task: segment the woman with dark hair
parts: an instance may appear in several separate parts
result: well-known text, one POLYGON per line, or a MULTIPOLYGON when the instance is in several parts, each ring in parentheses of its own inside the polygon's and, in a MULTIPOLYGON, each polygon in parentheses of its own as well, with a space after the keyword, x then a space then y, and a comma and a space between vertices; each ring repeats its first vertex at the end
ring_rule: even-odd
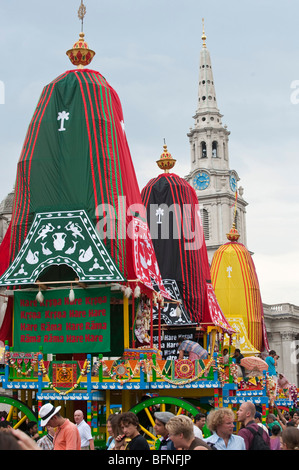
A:
POLYGON ((281 429, 279 425, 278 424, 274 424, 271 430, 270 443, 270 449, 273 450, 281 450, 282 446, 281 433, 281 429))

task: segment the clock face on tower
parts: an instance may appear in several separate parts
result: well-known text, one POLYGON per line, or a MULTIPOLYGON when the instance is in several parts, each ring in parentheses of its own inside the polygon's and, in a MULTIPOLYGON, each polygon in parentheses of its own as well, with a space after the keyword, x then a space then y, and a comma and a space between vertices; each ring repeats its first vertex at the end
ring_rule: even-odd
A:
POLYGON ((230 177, 230 186, 233 192, 236 192, 237 188, 237 181, 235 175, 232 174, 230 177))
POLYGON ((199 190, 203 190, 207 188, 209 186, 210 182, 210 178, 208 174, 206 172, 202 171, 198 173, 197 173, 193 180, 193 184, 195 189, 199 190))

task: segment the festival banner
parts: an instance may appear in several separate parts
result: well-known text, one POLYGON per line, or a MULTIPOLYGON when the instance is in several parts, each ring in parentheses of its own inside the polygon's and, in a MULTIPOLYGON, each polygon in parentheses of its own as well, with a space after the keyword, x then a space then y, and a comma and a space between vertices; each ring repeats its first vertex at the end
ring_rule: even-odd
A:
POLYGON ((74 289, 76 299, 71 302, 69 298, 69 289, 43 291, 44 299, 42 303, 36 300, 36 292, 18 291, 14 293, 14 320, 13 343, 14 351, 31 352, 38 352, 42 348, 42 353, 101 353, 110 351, 110 288, 97 288, 95 289, 74 289))

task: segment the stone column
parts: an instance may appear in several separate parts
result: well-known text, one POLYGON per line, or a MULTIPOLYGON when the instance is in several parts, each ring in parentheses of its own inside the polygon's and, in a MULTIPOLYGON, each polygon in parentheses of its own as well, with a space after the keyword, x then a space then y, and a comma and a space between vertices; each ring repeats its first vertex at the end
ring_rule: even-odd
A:
POLYGON ((290 331, 286 331, 281 333, 281 355, 278 361, 277 372, 279 373, 283 373, 286 377, 290 383, 297 383, 297 368, 296 364, 293 364, 291 360, 291 355, 293 351, 292 344, 295 338, 294 333, 290 331))

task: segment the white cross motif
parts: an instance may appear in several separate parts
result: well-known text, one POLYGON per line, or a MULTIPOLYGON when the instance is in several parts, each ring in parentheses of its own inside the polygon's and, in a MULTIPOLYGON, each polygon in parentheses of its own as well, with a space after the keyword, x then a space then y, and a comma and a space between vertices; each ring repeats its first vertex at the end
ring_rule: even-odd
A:
POLYGON ((60 129, 59 127, 58 131, 64 131, 66 130, 64 126, 64 122, 65 120, 69 120, 69 112, 63 111, 62 112, 58 112, 58 116, 57 118, 58 122, 59 120, 61 121, 60 125, 60 129))
POLYGON ((227 269, 228 274, 228 278, 231 278, 232 267, 230 266, 228 266, 227 269))
POLYGON ((158 218, 157 224, 162 224, 161 217, 162 216, 164 215, 164 209, 160 208, 159 207, 156 211, 156 215, 158 218))
POLYGON ((124 134, 125 132, 125 125, 123 120, 121 121, 120 122, 121 126, 124 134))

